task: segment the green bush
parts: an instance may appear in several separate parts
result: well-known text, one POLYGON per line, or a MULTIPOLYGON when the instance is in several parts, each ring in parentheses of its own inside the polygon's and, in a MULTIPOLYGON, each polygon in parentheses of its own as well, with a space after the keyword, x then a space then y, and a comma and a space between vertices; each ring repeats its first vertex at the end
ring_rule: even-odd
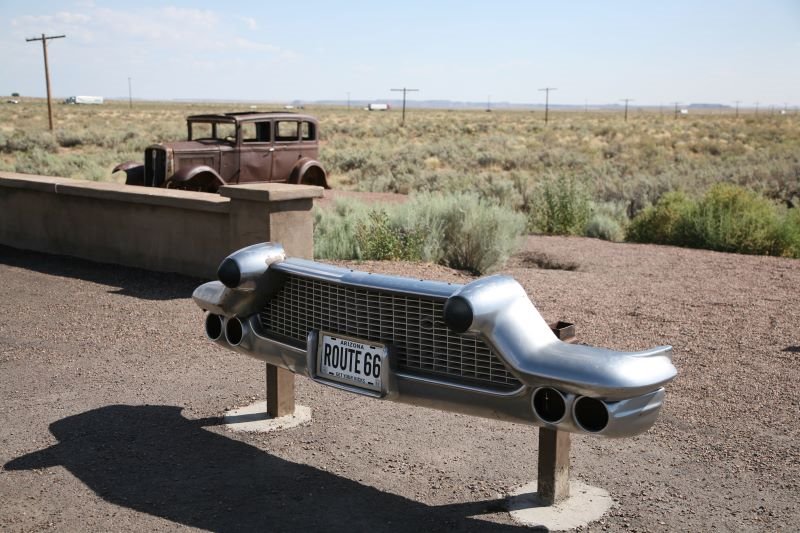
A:
POLYGON ((339 202, 330 210, 315 209, 315 257, 331 259, 396 259, 429 261, 481 274, 496 268, 504 262, 516 248, 518 239, 525 227, 525 219, 523 215, 481 199, 477 195, 464 193, 451 195, 416 195, 404 204, 388 205, 374 210, 357 202, 339 202))
POLYGON ((629 226, 626 237, 628 241, 667 244, 729 252, 800 257, 800 213, 795 209, 787 209, 756 193, 739 186, 730 184, 717 184, 709 189, 701 199, 693 201, 681 193, 667 193, 655 205, 646 209, 636 216, 629 226))
POLYGON ((585 230, 585 236, 605 240, 618 242, 624 240, 625 232, 622 226, 616 219, 609 215, 604 213, 594 213, 587 224, 585 230))
POLYGON ((781 255, 781 251, 784 246, 779 242, 779 228, 780 222, 775 204, 762 196, 738 186, 729 184, 718 184, 711 188, 689 213, 688 217, 679 224, 677 236, 683 246, 739 253, 781 255))
POLYGON ((682 245, 678 235, 681 225, 685 223, 694 207, 694 203, 682 192, 676 191, 664 194, 654 206, 647 207, 632 220, 627 230, 626 240, 633 242, 682 245))
POLYGON ((422 247, 423 259, 480 274, 488 272, 500 266, 516 249, 518 239, 525 227, 525 216, 495 203, 481 199, 475 194, 462 193, 450 195, 417 195, 409 203, 398 205, 398 217, 407 225, 415 228, 425 236, 422 247))
POLYGON ((5 142, 1 147, 3 152, 12 153, 19 153, 23 155, 27 154, 37 149, 52 153, 58 152, 58 145, 54 136, 49 132, 27 132, 16 130, 8 137, 6 137, 5 142))
POLYGON ((592 202, 591 207, 591 216, 586 226, 584 236, 617 242, 623 241, 625 237, 625 229, 629 222, 627 211, 627 206, 622 202, 605 201, 607 202, 592 202))
POLYGON ((381 210, 371 210, 366 219, 359 222, 356 228, 355 236, 362 258, 373 260, 404 260, 417 261, 421 259, 422 244, 424 239, 421 232, 418 228, 405 228, 390 224, 388 214, 381 210))
POLYGON ((537 192, 532 199, 532 204, 528 206, 529 218, 529 230, 549 234, 576 235, 583 235, 591 215, 591 206, 588 194, 585 187, 574 178, 555 179, 551 178, 541 183, 537 192))
POLYGON ((357 200, 337 200, 333 208, 329 209, 314 208, 314 256, 318 258, 331 259, 363 259, 355 236, 357 228, 362 220, 366 219, 369 211, 366 205, 357 200))
POLYGON ((778 241, 784 244, 784 248, 781 255, 791 257, 800 258, 800 209, 794 208, 785 211, 778 229, 778 241))

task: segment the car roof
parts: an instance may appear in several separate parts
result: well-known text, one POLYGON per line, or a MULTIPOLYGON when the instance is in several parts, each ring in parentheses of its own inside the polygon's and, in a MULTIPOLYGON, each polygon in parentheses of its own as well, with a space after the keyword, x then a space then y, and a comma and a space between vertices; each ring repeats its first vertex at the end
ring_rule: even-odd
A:
POLYGON ((242 112, 234 112, 218 114, 201 114, 188 116, 186 120, 202 120, 228 122, 233 122, 252 121, 282 118, 308 120, 313 122, 317 122, 315 118, 311 116, 289 112, 282 111, 278 112, 265 112, 246 111, 242 112))

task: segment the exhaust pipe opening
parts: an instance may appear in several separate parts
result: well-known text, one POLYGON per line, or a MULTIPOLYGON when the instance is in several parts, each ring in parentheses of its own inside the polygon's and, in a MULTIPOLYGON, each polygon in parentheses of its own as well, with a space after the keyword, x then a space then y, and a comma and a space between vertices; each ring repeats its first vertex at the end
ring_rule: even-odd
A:
POLYGON ((219 340, 223 333, 223 320, 221 316, 212 313, 208 313, 205 322, 205 331, 206 335, 210 340, 215 341, 219 340))
POLYGON ((243 324, 239 319, 234 317, 227 320, 225 327, 225 331, 226 341, 233 346, 238 346, 241 342, 243 338, 243 324))
POLYGON ((555 389, 548 387, 542 387, 534 391, 532 398, 532 404, 535 415, 545 422, 554 424, 560 422, 564 417, 566 413, 566 401, 563 395, 555 389))
POLYGON ((575 402, 573 410, 576 424, 582 429, 591 433, 596 433, 602 431, 608 425, 609 415, 606 405, 601 401, 593 398, 585 397, 581 397, 575 402))

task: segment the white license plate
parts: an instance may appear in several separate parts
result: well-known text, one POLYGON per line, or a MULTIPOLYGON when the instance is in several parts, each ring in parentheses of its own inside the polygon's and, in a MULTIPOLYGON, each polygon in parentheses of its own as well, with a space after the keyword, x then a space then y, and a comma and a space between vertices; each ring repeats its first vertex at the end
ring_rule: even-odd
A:
POLYGON ((384 370, 382 367, 387 355, 387 346, 380 344, 375 344, 352 338, 324 332, 320 332, 317 357, 317 377, 330 380, 355 387, 377 392, 382 392, 381 376, 384 370))

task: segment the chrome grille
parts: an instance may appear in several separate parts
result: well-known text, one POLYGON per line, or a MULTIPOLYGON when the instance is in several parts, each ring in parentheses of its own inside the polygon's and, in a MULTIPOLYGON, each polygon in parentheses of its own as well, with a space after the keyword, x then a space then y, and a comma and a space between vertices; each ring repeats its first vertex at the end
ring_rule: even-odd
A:
POLYGON ((145 151, 145 170, 144 185, 158 187, 163 184, 166 178, 166 150, 158 148, 147 148, 145 151))
POLYGON ((442 319, 444 300, 361 288, 287 274, 284 284, 270 300, 260 314, 260 321, 268 336, 305 347, 307 334, 312 328, 392 345, 398 371, 421 376, 444 378, 449 381, 501 390, 514 390, 522 385, 507 369, 490 347, 479 337, 454 333, 447 328, 442 319))

